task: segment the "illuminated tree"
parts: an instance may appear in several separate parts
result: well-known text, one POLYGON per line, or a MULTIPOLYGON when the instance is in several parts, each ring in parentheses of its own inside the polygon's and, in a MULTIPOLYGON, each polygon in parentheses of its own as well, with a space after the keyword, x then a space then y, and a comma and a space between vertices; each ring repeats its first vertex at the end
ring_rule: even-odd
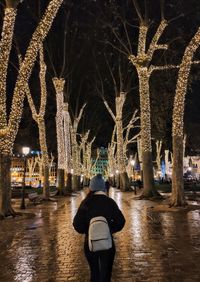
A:
POLYGON ((9 56, 11 48, 13 34, 15 15, 16 17, 16 5, 18 1, 10 0, 6 2, 5 14, 3 21, 3 26, 0 44, 0 72, 1 78, 0 87, 1 91, 0 106, 0 149, 1 153, 0 168, 0 212, 2 216, 13 215, 14 212, 11 206, 10 177, 10 155, 12 154, 13 146, 15 140, 22 114, 24 97, 26 92, 26 86, 36 59, 38 51, 50 28, 53 20, 63 0, 51 0, 39 24, 34 32, 22 63, 20 67, 19 72, 14 91, 11 109, 9 117, 7 115, 6 102, 6 90, 5 83, 9 56))
POLYGON ((184 120, 185 96, 187 91, 188 80, 192 64, 196 63, 193 59, 195 53, 199 47, 200 43, 200 27, 186 48, 183 57, 178 74, 178 78, 176 88, 173 111, 173 125, 172 129, 173 147, 173 166, 172 183, 172 187, 171 206, 182 206, 186 204, 184 194, 183 171, 183 143, 184 133, 183 132, 184 120))
POLYGON ((116 153, 116 143, 115 139, 116 131, 116 126, 115 124, 112 134, 112 136, 110 144, 108 144, 108 169, 107 167, 108 175, 111 179, 112 178, 113 181, 111 182, 115 182, 114 181, 113 179, 116 172, 117 167, 116 156, 115 157, 116 153))
POLYGON ((32 179, 34 174, 37 163, 37 159, 34 157, 30 158, 27 159, 28 173, 30 181, 30 187, 31 185, 32 179))
POLYGON ((167 66, 164 67, 160 66, 157 67, 152 65, 152 61, 154 53, 158 50, 164 49, 165 50, 169 47, 165 44, 158 43, 160 38, 168 24, 166 20, 162 19, 160 24, 147 49, 147 34, 149 27, 147 22, 142 17, 139 8, 136 4, 136 1, 133 1, 140 20, 139 33, 137 55, 132 55, 134 54, 129 55, 129 59, 137 71, 139 82, 140 107, 141 117, 141 134, 142 156, 143 182, 143 196, 148 198, 149 197, 157 195, 157 191, 154 186, 153 168, 152 159, 151 131, 151 123, 150 100, 150 96, 149 83, 150 77, 153 71, 167 68, 167 66))
POLYGON ((84 109, 86 105, 85 103, 81 108, 78 115, 76 113, 74 116, 73 121, 71 118, 71 125, 70 129, 71 133, 71 137, 72 155, 72 164, 73 170, 72 189, 73 191, 77 191, 79 189, 80 185, 81 166, 80 165, 80 148, 79 144, 77 140, 78 126, 80 121, 83 114, 84 109))
POLYGON ((87 185, 89 183, 89 179, 93 176, 91 175, 92 167, 92 145, 95 140, 95 136, 90 142, 87 142, 86 147, 86 168, 85 179, 86 177, 85 181, 87 185))
POLYGON ((31 95, 30 90, 27 83, 27 89, 26 93, 29 104, 32 114, 33 118, 37 124, 38 125, 39 133, 39 139, 41 152, 43 159, 43 176, 44 174, 43 183, 43 194, 45 199, 49 199, 50 194, 49 187, 49 162, 47 145, 46 136, 45 119, 44 121, 45 116, 45 112, 47 99, 47 93, 45 77, 46 77, 46 65, 44 61, 43 47, 41 47, 39 52, 40 56, 40 75, 39 73, 40 80, 41 96, 40 103, 40 107, 38 113, 35 106, 31 95))
POLYGON ((64 130, 63 112, 64 110, 64 91, 65 79, 61 78, 54 77, 53 79, 53 83, 56 91, 56 103, 57 107, 56 120, 56 125, 57 141, 57 145, 58 165, 57 176, 58 188, 60 195, 62 192, 63 187, 64 189, 64 180, 65 160, 65 146, 64 141, 65 143, 64 130))
POLYGON ((71 191, 72 187, 71 179, 72 161, 72 154, 71 149, 72 151, 71 145, 70 126, 71 121, 69 112, 69 108, 68 103, 64 103, 63 108, 63 120, 64 134, 64 138, 65 156, 65 168, 67 176, 67 180, 66 187, 68 191, 71 191))
POLYGON ((157 140, 156 143, 156 158, 157 170, 160 171, 161 169, 161 152, 162 144, 162 140, 157 140))
POLYGON ((93 171, 95 170, 96 166, 101 154, 101 152, 100 148, 97 148, 96 151, 96 157, 94 162, 93 163, 91 158, 91 164, 90 175, 90 179, 93 175, 94 177, 94 172, 93 171))
POLYGON ((169 176, 169 150, 165 150, 165 164, 166 174, 168 178, 169 176))
POLYGON ((83 181, 84 185, 88 184, 89 176, 88 178, 89 172, 87 171, 88 167, 88 162, 91 161, 91 155, 89 153, 88 143, 88 139, 90 132, 90 130, 89 129, 86 133, 82 134, 80 134, 81 142, 80 141, 81 156, 82 164, 81 173, 83 176, 83 181))
MULTIPOLYGON (((154 65, 153 59, 156 52, 168 49, 168 44, 159 43, 163 34, 169 23, 165 19, 163 9, 161 9, 161 21, 153 35, 152 34, 152 29, 150 32, 150 23, 147 10, 144 17, 142 14, 137 0, 132 0, 133 4, 138 17, 139 23, 138 42, 135 49, 135 41, 132 42, 133 25, 129 24, 127 19, 123 19, 123 14, 116 16, 119 25, 116 29, 112 24, 108 25, 110 27, 115 39, 115 44, 108 39, 106 42, 116 50, 127 56, 127 57, 134 67, 137 73, 139 84, 140 105, 141 127, 141 150, 142 160, 143 182, 143 192, 141 196, 143 198, 148 198, 154 196, 159 196, 159 194, 154 186, 153 168, 152 159, 151 129, 151 120, 150 97, 150 78, 153 72, 160 70, 163 70, 171 68, 177 68, 177 66, 170 65, 158 66, 154 65)), ((147 9, 147 5, 145 5, 145 9, 147 9)))
POLYGON ((133 138, 129 139, 130 131, 134 127, 133 124, 139 119, 136 116, 137 111, 134 112, 132 117, 127 126, 124 129, 123 122, 123 109, 126 97, 126 93, 122 92, 120 92, 120 94, 116 97, 115 102, 115 110, 116 114, 114 114, 112 110, 104 99, 104 103, 107 109, 114 121, 116 126, 116 141, 117 147, 116 145, 117 151, 116 155, 117 157, 117 168, 119 172, 120 180, 120 188, 123 192, 130 189, 130 185, 126 169, 126 152, 128 144, 133 143, 137 137, 138 135, 134 136, 133 138), (124 136, 124 131, 126 130, 125 139, 124 136))

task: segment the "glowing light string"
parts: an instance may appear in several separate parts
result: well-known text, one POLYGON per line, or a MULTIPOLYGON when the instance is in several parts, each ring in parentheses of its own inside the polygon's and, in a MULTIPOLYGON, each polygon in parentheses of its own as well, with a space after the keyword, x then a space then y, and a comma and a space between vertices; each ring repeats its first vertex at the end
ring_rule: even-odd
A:
POLYGON ((58 169, 65 169, 65 156, 64 137, 64 130, 63 117, 64 97, 63 95, 65 80, 61 78, 53 78, 53 82, 56 92, 56 102, 57 106, 56 121, 56 126, 57 140, 57 144, 58 164, 58 169))
MULTIPOLYGON (((18 129, 21 118, 23 107, 23 103, 26 90, 26 84, 31 74, 32 69, 37 56, 37 54, 42 42, 46 36, 51 26, 53 20, 63 0, 52 0, 49 4, 41 21, 33 34, 33 35, 28 48, 26 52, 25 57, 20 67, 19 73, 14 92, 11 109, 11 110, 7 128, 0 129, 0 146, 2 154, 11 154, 12 152, 14 142, 18 129)), ((3 116, 0 116, 0 126, 5 125, 1 118, 3 116)), ((3 106, 3 102, 1 102, 1 111, 3 111, 3 106)), ((7 16, 5 23, 7 25, 8 18, 7 16)), ((13 27, 10 31, 13 35, 13 27)), ((4 112, 7 112, 5 107, 4 112)))

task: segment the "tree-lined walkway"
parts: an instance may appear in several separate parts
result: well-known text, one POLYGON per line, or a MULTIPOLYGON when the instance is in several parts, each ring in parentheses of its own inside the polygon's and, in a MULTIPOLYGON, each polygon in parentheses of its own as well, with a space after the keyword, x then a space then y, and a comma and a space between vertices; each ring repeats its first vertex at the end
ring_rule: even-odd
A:
MULTIPOLYGON (((126 225, 122 232, 116 235, 117 252, 113 272, 113 281, 119 282, 132 281, 150 281, 154 282, 159 281, 185 281, 190 282, 199 281, 200 273, 200 214, 198 210, 187 212, 180 212, 156 213, 146 208, 156 204, 152 202, 138 201, 134 200, 134 196, 132 192, 122 193, 112 189, 111 195, 119 205, 126 217, 126 225)), ((36 217, 20 217, 16 219, 9 219, 0 222, 0 281, 8 282, 17 281, 21 282, 38 281, 77 281, 89 281, 89 272, 87 264, 83 254, 83 237, 74 231, 72 225, 72 220, 80 201, 84 195, 81 192, 80 195, 64 198, 60 198, 57 203, 53 202, 47 202, 41 205, 28 207, 26 211, 37 212, 36 217)))

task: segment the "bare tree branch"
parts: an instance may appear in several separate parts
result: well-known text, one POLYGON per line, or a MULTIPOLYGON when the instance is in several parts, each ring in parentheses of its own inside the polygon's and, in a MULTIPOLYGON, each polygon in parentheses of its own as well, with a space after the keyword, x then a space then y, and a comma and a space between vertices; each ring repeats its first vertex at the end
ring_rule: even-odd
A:
POLYGON ((103 101, 105 106, 113 119, 115 122, 116 119, 115 114, 114 116, 113 112, 109 106, 106 100, 103 101))
POLYGON ((141 23, 144 23, 144 19, 143 19, 139 5, 137 0, 132 0, 134 6, 137 14, 141 23))
POLYGON ((149 71, 150 75, 153 71, 164 70, 175 68, 180 68, 180 65, 175 66, 177 65, 172 65, 158 66, 151 65, 149 69, 149 71))
MULTIPOLYGON (((160 49, 160 48, 161 45, 161 50, 162 49, 162 45, 157 44, 159 43, 158 42, 160 38, 168 24, 166 20, 162 20, 160 23, 160 24, 152 40, 148 50, 147 55, 150 58, 152 58, 153 54, 155 51, 156 50, 160 49)), ((163 45, 163 46, 167 47, 164 45, 163 45)))
POLYGON ((82 116, 84 108, 86 107, 87 103, 85 103, 81 108, 79 114, 77 118, 78 124, 82 116))

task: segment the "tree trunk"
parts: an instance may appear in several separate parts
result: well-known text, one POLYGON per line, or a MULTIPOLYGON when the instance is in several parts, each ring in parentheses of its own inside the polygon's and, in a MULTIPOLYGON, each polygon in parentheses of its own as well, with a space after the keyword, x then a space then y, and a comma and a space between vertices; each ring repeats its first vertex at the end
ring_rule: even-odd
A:
POLYGON ((182 206, 186 205, 186 203, 184 193, 183 171, 183 141, 182 137, 174 136, 173 137, 173 165, 172 184, 172 193, 170 206, 182 206))
POLYGON ((38 122, 39 134, 40 148, 42 153, 43 159, 43 169, 44 173, 43 186, 43 195, 45 199, 48 199, 50 195, 49 182, 49 164, 48 151, 47 147, 46 136, 45 123, 43 118, 39 119, 38 122))
POLYGON ((122 172, 124 173, 120 173, 119 178, 120 176, 120 190, 124 192, 126 191, 130 191, 131 190, 130 188, 130 184, 129 179, 127 173, 128 172, 122 172))
POLYGON ((153 195, 157 195, 159 194, 156 190, 154 186, 153 165, 152 162, 152 157, 151 134, 151 122, 150 115, 151 117, 150 106, 150 102, 149 79, 149 75, 148 71, 146 67, 138 69, 139 84, 140 100, 141 122, 141 135, 142 155, 143 177, 143 196, 146 198, 152 197, 153 195))
POLYGON ((58 193, 60 196, 64 194, 64 189, 65 185, 64 180, 64 169, 58 169, 57 172, 57 177, 58 189, 58 193))
POLYGON ((44 173, 43 188, 43 195, 45 199, 49 199, 50 195, 49 179, 49 168, 48 166, 44 166, 44 173))
POLYGON ((172 191, 171 206, 182 206, 186 204, 184 196, 183 173, 183 141, 184 131, 183 133, 184 125, 185 96, 187 92, 187 88, 189 76, 192 64, 193 58, 196 52, 200 45, 200 27, 186 48, 184 54, 179 70, 175 96, 174 98, 173 115, 173 124, 172 128, 173 144, 173 164, 172 187, 172 191))
POLYGON ((67 192, 72 192, 72 174, 71 173, 67 173, 66 189, 67 192))
POLYGON ((11 161, 10 156, 6 155, 0 155, 0 218, 3 218, 10 215, 14 216, 16 214, 15 213, 11 206, 11 174, 10 176, 11 161))
POLYGON ((86 176, 84 176, 83 181, 83 187, 89 186, 89 178, 86 176))
POLYGON ((153 169, 152 162, 152 153, 150 152, 142 152, 143 168, 143 187, 144 187, 142 195, 143 197, 148 198, 155 196, 158 196, 159 194, 156 189, 154 185, 153 169))
POLYGON ((79 176, 78 175, 74 175, 73 173, 72 184, 72 190, 74 191, 78 191, 80 187, 79 178, 79 176))
POLYGON ((123 133, 122 118, 118 118, 117 116, 116 121, 117 140, 117 159, 119 172, 120 176, 119 176, 121 181, 120 182, 120 188, 122 191, 126 191, 130 190, 130 184, 128 178, 127 171, 126 173, 125 155, 123 148, 124 141, 123 138, 123 133))

